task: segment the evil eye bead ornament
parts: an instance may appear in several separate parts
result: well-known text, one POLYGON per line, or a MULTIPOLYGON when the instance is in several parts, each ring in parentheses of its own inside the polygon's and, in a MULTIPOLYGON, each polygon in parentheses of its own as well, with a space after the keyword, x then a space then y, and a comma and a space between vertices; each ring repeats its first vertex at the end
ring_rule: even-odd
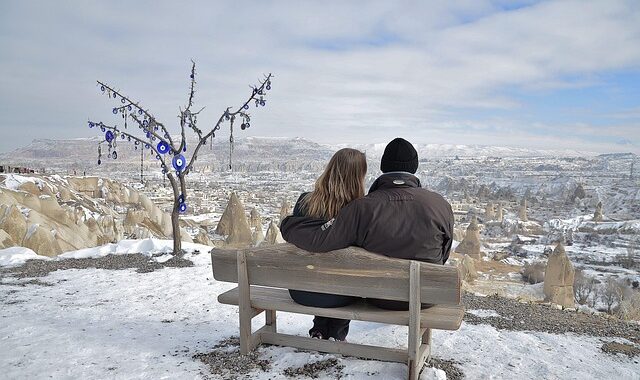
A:
POLYGON ((105 134, 105 139, 107 142, 111 142, 114 138, 114 135, 112 131, 107 131, 105 134))
POLYGON ((172 164, 175 170, 179 172, 183 171, 186 166, 186 160, 184 156, 180 154, 179 154, 173 157, 172 164))
POLYGON ((169 153, 170 148, 168 143, 164 141, 162 141, 157 144, 157 151, 161 154, 166 154, 168 151, 169 153))
POLYGON ((178 207, 178 211, 181 213, 185 213, 187 211, 187 207, 186 203, 180 203, 178 207))

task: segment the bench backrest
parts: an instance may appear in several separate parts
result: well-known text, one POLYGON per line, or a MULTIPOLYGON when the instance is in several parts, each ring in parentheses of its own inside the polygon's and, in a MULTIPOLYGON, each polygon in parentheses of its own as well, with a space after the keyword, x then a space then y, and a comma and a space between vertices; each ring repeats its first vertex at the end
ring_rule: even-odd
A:
MULTIPOLYGON (((293 289, 335 294, 403 301, 409 301, 409 274, 410 260, 396 259, 372 253, 356 247, 351 247, 325 253, 313 253, 298 248, 291 244, 286 243, 245 249, 248 277, 251 285, 293 289)), ((461 280, 459 270, 455 267, 420 262, 420 295, 422 303, 458 305, 461 300, 461 280)), ((211 252, 214 278, 219 281, 238 283, 237 250, 213 249, 211 252)))

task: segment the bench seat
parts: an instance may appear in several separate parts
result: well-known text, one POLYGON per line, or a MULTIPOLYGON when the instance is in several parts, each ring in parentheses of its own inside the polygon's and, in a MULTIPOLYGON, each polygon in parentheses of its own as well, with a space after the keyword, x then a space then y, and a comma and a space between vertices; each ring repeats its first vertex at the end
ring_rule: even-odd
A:
MULTIPOLYGON (((311 307, 298 304, 293 301, 286 289, 255 286, 250 286, 250 293, 251 307, 262 310, 276 310, 288 312, 336 318, 384 323, 409 326, 409 315, 407 311, 389 311, 370 305, 363 300, 344 307, 330 308, 311 307)), ((464 314, 464 307, 460 305, 437 305, 421 310, 420 323, 422 328, 449 330, 456 330, 460 327, 464 314)), ((224 304, 239 305, 239 291, 237 287, 218 296, 218 302, 224 304)))

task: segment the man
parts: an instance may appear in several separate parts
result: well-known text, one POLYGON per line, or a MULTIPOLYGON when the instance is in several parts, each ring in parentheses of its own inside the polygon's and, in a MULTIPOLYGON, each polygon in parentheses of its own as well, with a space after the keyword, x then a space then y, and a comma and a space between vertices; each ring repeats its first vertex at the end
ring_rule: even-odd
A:
MULTIPOLYGON (((372 252, 396 258, 418 260, 442 265, 447 261, 452 244, 454 216, 450 205, 441 195, 422 188, 419 179, 414 175, 418 167, 418 155, 412 144, 401 138, 396 138, 386 146, 381 162, 380 168, 383 173, 372 185, 367 196, 353 201, 339 211, 337 216, 327 222, 317 219, 290 216, 284 219, 281 225, 281 231, 285 240, 305 250, 316 252, 324 252, 354 246, 358 246, 372 252)), ((316 317, 310 334, 314 337, 314 328, 329 323, 329 329, 321 334, 331 336, 344 330, 338 338, 346 337, 349 321, 338 320, 316 317)), ((407 310, 409 305, 405 302, 369 299, 369 302, 386 309, 399 310, 407 310)))

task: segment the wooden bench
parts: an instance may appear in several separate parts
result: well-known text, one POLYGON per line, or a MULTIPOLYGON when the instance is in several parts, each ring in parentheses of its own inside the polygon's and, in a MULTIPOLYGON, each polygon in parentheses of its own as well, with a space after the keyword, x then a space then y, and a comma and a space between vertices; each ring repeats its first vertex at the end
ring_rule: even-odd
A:
POLYGON ((456 267, 437 265, 411 260, 395 259, 371 253, 359 248, 353 247, 325 253, 310 253, 287 243, 241 250, 212 249, 211 253, 214 278, 219 281, 238 283, 238 287, 217 296, 221 304, 239 305, 240 352, 246 354, 263 343, 386 361, 407 362, 409 369, 409 379, 417 379, 422 368, 430 356, 432 329, 456 330, 460 327, 464 312, 461 302, 460 275, 456 267), (401 349, 316 339, 277 332, 276 315, 277 310, 288 312, 346 319, 368 321, 409 326, 408 348, 401 349), (363 301, 345 307, 333 308, 308 307, 297 304, 289 296, 288 289, 293 289, 410 302, 410 311, 388 311, 370 305, 363 301), (265 311, 266 324, 254 333, 251 328, 251 319, 265 311), (436 304, 431 308, 420 310, 420 303, 436 304))

